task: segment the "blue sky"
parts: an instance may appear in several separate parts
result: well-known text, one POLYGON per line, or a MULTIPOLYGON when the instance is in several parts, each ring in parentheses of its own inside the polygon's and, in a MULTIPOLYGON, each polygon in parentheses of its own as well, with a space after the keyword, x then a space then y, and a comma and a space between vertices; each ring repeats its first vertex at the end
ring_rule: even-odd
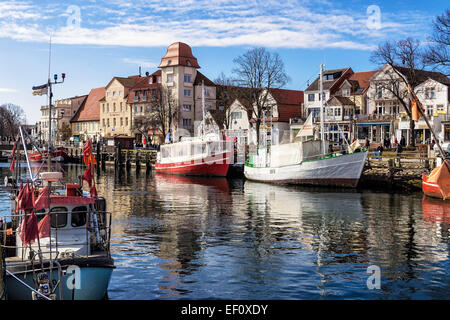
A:
POLYGON ((289 0, 281 1, 245 0, 173 0, 45 1, 18 1, 0 0, 0 103, 10 102, 22 106, 30 123, 38 121, 40 116, 39 106, 46 103, 46 97, 31 96, 31 86, 45 83, 48 75, 48 41, 52 33, 52 53, 51 74, 65 72, 67 76, 65 84, 55 87, 54 94, 55 99, 85 94, 92 88, 106 85, 113 76, 126 76, 137 74, 139 65, 145 71, 154 71, 171 43, 181 41, 190 45, 201 66, 200 71, 213 80, 222 72, 230 76, 234 59, 252 47, 261 46, 280 54, 291 81, 285 88, 303 90, 317 75, 320 63, 324 63, 328 69, 350 66, 355 71, 365 71, 377 69, 369 60, 371 52, 382 41, 413 37, 424 41, 431 30, 431 21, 449 7, 448 1, 413 1, 409 0, 373 1, 289 0))

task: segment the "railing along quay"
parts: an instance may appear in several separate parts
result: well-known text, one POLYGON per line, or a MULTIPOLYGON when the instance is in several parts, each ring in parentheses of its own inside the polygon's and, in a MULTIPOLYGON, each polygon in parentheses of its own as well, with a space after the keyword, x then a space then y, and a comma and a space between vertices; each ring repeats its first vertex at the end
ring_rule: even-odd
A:
POLYGON ((399 154, 392 151, 380 152, 370 152, 360 180, 360 186, 364 188, 385 189, 405 191, 414 191, 421 190, 422 174, 431 172, 436 166, 436 157, 430 157, 426 154, 415 151, 406 151, 399 154))
MULTIPOLYGON (((103 169, 108 165, 112 165, 116 167, 124 167, 129 168, 133 166, 139 168, 142 166, 150 169, 154 164, 156 160, 156 155, 157 151, 153 149, 136 149, 132 150, 126 149, 122 149, 115 147, 108 150, 105 148, 96 151, 94 147, 94 153, 99 167, 103 169)), ((83 160, 83 153, 81 147, 66 147, 68 150, 68 154, 71 162, 76 163, 81 163, 83 160)))

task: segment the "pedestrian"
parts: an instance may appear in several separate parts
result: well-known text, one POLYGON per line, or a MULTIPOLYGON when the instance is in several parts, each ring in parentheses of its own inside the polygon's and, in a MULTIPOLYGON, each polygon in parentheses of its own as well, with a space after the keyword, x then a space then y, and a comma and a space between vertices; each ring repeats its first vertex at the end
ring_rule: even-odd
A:
POLYGON ((405 137, 402 135, 400 142, 400 145, 403 147, 407 146, 406 145, 405 137))
POLYGON ((401 152, 402 154, 403 148, 403 147, 401 143, 399 145, 398 143, 397 150, 397 157, 400 156, 401 152))
POLYGON ((365 143, 365 148, 369 149, 370 147, 370 143, 368 138, 366 138, 365 143))
POLYGON ((382 154, 384 150, 383 146, 384 145, 380 144, 377 149, 377 150, 379 154, 379 158, 381 161, 382 154))

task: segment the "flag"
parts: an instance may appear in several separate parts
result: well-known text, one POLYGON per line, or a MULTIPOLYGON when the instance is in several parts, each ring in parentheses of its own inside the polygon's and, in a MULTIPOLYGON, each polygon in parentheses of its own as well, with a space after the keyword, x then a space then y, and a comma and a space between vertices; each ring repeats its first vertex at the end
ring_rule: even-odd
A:
POLYGON ((419 108, 415 99, 410 99, 411 101, 411 108, 412 120, 416 121, 416 123, 419 119, 421 115, 418 108, 419 108))
POLYGON ((13 146, 12 155, 12 159, 10 167, 10 171, 14 171, 15 163, 15 155, 17 143, 17 141, 16 141, 13 146))
POLYGON ((83 179, 87 181, 90 188, 90 196, 95 198, 98 197, 98 196, 95 185, 94 177, 94 173, 93 166, 96 162, 95 158, 92 153, 92 145, 90 139, 88 139, 88 140, 83 147, 83 150, 84 162, 87 167, 87 168, 83 176, 83 179))
POLYGON ((23 192, 21 198, 19 210, 23 210, 24 214, 22 221, 19 227, 19 235, 24 245, 32 244, 39 235, 37 220, 37 217, 35 213, 35 208, 34 189, 31 184, 25 184, 27 185, 23 188, 23 192))
POLYGON ((39 238, 43 238, 50 237, 50 214, 46 214, 44 218, 38 223, 38 232, 39 238))
POLYGON ((46 186, 40 190, 39 195, 35 203, 35 210, 39 210, 48 208, 49 206, 50 190, 49 186, 46 186))
POLYGON ((35 95, 42 95, 47 94, 48 86, 48 84, 44 84, 46 85, 37 86, 33 86, 32 88, 33 92, 32 94, 35 95))

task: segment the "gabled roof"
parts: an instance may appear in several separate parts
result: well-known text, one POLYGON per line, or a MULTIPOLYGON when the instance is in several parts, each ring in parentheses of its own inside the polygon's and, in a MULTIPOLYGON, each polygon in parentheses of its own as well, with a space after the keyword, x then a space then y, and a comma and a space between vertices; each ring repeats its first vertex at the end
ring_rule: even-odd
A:
MULTIPOLYGON (((424 70, 419 70, 415 69, 414 74, 416 85, 421 83, 425 81, 429 78, 446 85, 450 85, 450 79, 445 75, 439 72, 428 71, 424 70)), ((396 69, 406 77, 408 81, 411 81, 413 76, 410 72, 410 69, 403 67, 398 66, 394 66, 395 70, 396 69)))
POLYGON ((302 91, 297 90, 277 89, 269 89, 269 91, 272 97, 276 100, 278 104, 300 105, 304 102, 304 92, 302 91))
POLYGON ((105 93, 105 87, 100 88, 96 88, 91 90, 85 101, 82 103, 80 107, 72 118, 70 122, 93 121, 100 121, 100 100, 104 99, 105 93))
POLYGON ((207 86, 215 86, 214 82, 213 82, 210 80, 200 72, 198 70, 197 73, 196 77, 194 81, 194 85, 201 85, 202 83, 202 81, 204 81, 204 85, 207 86))
POLYGON ((342 106, 350 105, 352 106, 356 104, 352 101, 352 100, 347 97, 339 96, 332 96, 327 102, 328 105, 336 103, 342 106))
POLYGON ((357 85, 356 89, 361 89, 360 91, 356 90, 355 94, 362 94, 369 88, 370 84, 370 79, 376 72, 377 74, 377 70, 372 71, 358 72, 352 74, 348 79, 348 81, 357 85))
MULTIPOLYGON (((325 70, 323 73, 324 77, 326 75, 333 74, 338 75, 336 74, 341 74, 338 78, 331 80, 325 80, 324 78, 323 85, 323 90, 328 90, 333 91, 344 79, 348 78, 348 75, 353 73, 353 70, 349 67, 340 69, 325 70)), ((319 85, 320 81, 320 77, 317 77, 315 80, 305 91, 316 91, 320 90, 320 86, 319 85)))

